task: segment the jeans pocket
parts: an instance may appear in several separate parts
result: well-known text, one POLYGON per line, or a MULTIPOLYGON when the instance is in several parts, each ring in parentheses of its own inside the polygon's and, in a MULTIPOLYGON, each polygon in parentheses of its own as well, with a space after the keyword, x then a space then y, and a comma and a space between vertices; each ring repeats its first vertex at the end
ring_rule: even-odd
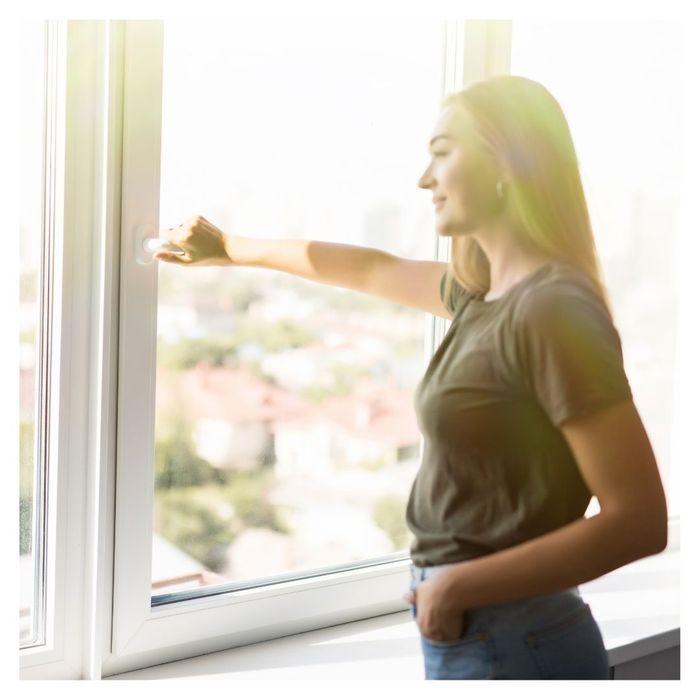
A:
POLYGON ((584 604, 564 613, 546 625, 532 630, 525 635, 525 641, 543 679, 609 679, 609 667, 607 653, 598 626, 591 613, 589 604, 584 604))
POLYGON ((497 657, 492 634, 484 629, 476 629, 465 621, 463 632, 459 639, 447 641, 437 641, 421 636, 421 642, 424 660, 425 676, 426 680, 436 680, 440 679, 453 680, 482 680, 495 678, 494 672, 497 657))
POLYGON ((421 635, 423 642, 431 647, 442 648, 451 648, 464 646, 475 643, 480 642, 490 641, 490 635, 486 631, 473 629, 470 627, 471 618, 469 611, 465 611, 462 618, 462 625, 460 635, 457 639, 445 641, 433 640, 421 635))

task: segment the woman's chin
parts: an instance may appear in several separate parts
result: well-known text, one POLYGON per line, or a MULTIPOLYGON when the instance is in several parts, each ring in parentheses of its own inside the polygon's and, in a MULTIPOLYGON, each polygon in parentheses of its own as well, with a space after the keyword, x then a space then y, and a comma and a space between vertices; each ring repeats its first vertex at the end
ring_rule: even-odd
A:
POLYGON ((438 218, 435 223, 435 230, 438 235, 445 236, 450 235, 449 229, 442 223, 438 218))
POLYGON ((435 229, 438 236, 447 237, 448 237, 452 236, 454 232, 453 231, 448 228, 450 227, 441 226, 438 224, 435 229))

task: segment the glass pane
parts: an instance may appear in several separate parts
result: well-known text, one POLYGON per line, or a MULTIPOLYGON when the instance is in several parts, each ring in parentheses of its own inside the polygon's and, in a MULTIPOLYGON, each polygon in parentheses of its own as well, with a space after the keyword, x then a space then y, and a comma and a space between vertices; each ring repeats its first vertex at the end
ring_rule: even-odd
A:
MULTIPOLYGON (((159 273, 153 568, 153 594, 334 566, 407 552, 410 540, 404 520, 405 504, 418 466, 420 438, 413 407, 413 392, 424 370, 426 315, 357 293, 261 268, 183 268, 162 263, 159 273)), ((436 242, 430 198, 416 184, 427 163, 427 142, 440 104, 443 23, 181 23, 165 21, 160 228, 173 227, 200 213, 227 233, 260 238, 322 240, 379 248, 413 259, 433 259, 436 242)))
POLYGON ((20 284, 19 371, 20 375, 19 418, 20 461, 19 528, 20 539, 19 640, 22 647, 38 642, 37 588, 39 583, 38 518, 37 507, 40 503, 38 471, 40 465, 36 457, 37 418, 40 414, 37 389, 41 358, 41 312, 40 289, 43 239, 44 133, 46 48, 46 24, 42 22, 23 22, 21 26, 20 59, 21 138, 20 147, 20 284))
POLYGON ((580 163, 593 229, 624 350, 625 365, 637 406, 652 441, 669 500, 669 514, 678 514, 677 494, 671 475, 671 441, 673 426, 673 390, 678 296, 674 268, 680 232, 680 29, 675 22, 513 22, 512 73, 534 79, 546 86, 560 103, 569 122, 580 163))

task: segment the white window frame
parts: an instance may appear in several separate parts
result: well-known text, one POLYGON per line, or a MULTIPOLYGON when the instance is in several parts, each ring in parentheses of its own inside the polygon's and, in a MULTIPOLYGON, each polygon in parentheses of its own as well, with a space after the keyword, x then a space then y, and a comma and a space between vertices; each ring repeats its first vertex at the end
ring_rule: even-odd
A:
MULTIPOLYGON (((151 607, 151 570, 157 283, 156 265, 135 263, 139 237, 158 230, 162 53, 163 24, 159 21, 54 21, 59 82, 64 82, 65 105, 57 105, 59 163, 66 163, 57 180, 54 334, 52 403, 51 414, 48 527, 47 632, 45 645, 20 650, 21 678, 99 678, 188 657, 407 609, 402 600, 410 567, 408 558, 346 571, 151 607)), ((510 22, 480 21, 447 21, 442 92, 451 92, 494 74, 510 72, 510 22)), ((426 316, 426 357, 430 356, 446 331, 447 320, 426 316)), ((435 259, 448 260, 449 240, 436 239, 435 259)))
POLYGON ((49 358, 49 430, 47 438, 46 559, 45 589, 46 623, 44 643, 19 649, 21 679, 67 679, 99 677, 99 658, 95 642, 97 599, 105 582, 95 570, 95 563, 110 555, 98 549, 107 531, 109 512, 99 510, 108 504, 102 470, 110 464, 103 446, 109 436, 102 407, 110 397, 105 383, 113 378, 103 368, 108 367, 107 322, 111 309, 103 305, 111 297, 110 278, 104 274, 105 196, 103 174, 106 170, 104 141, 107 38, 105 22, 53 20, 48 22, 47 145, 52 172, 47 171, 45 231, 52 254, 51 302, 50 317, 52 343, 49 358))
MULTIPOLYGON (((102 666, 107 675, 145 666, 384 614, 407 609, 401 597, 406 588, 409 571, 409 557, 348 570, 176 602, 151 608, 151 548, 153 493, 152 463, 146 456, 153 455, 156 339, 157 265, 134 262, 142 239, 158 230, 162 53, 162 22, 127 22, 125 39, 122 222, 122 267, 120 312, 119 393, 114 597, 112 650, 102 666)), ((443 87, 443 93, 462 88, 465 67, 477 77, 485 77, 483 57, 472 66, 464 54, 466 23, 448 22, 443 87)), ((488 24, 473 25, 469 34, 481 35, 488 24)))

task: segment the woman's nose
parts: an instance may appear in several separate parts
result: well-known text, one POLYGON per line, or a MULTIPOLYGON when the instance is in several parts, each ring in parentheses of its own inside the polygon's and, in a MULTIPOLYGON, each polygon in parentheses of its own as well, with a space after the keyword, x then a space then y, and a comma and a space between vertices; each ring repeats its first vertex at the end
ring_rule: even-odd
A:
POLYGON ((420 177, 418 183, 418 187, 425 189, 430 189, 431 185, 432 177, 429 177, 429 167, 420 177))

